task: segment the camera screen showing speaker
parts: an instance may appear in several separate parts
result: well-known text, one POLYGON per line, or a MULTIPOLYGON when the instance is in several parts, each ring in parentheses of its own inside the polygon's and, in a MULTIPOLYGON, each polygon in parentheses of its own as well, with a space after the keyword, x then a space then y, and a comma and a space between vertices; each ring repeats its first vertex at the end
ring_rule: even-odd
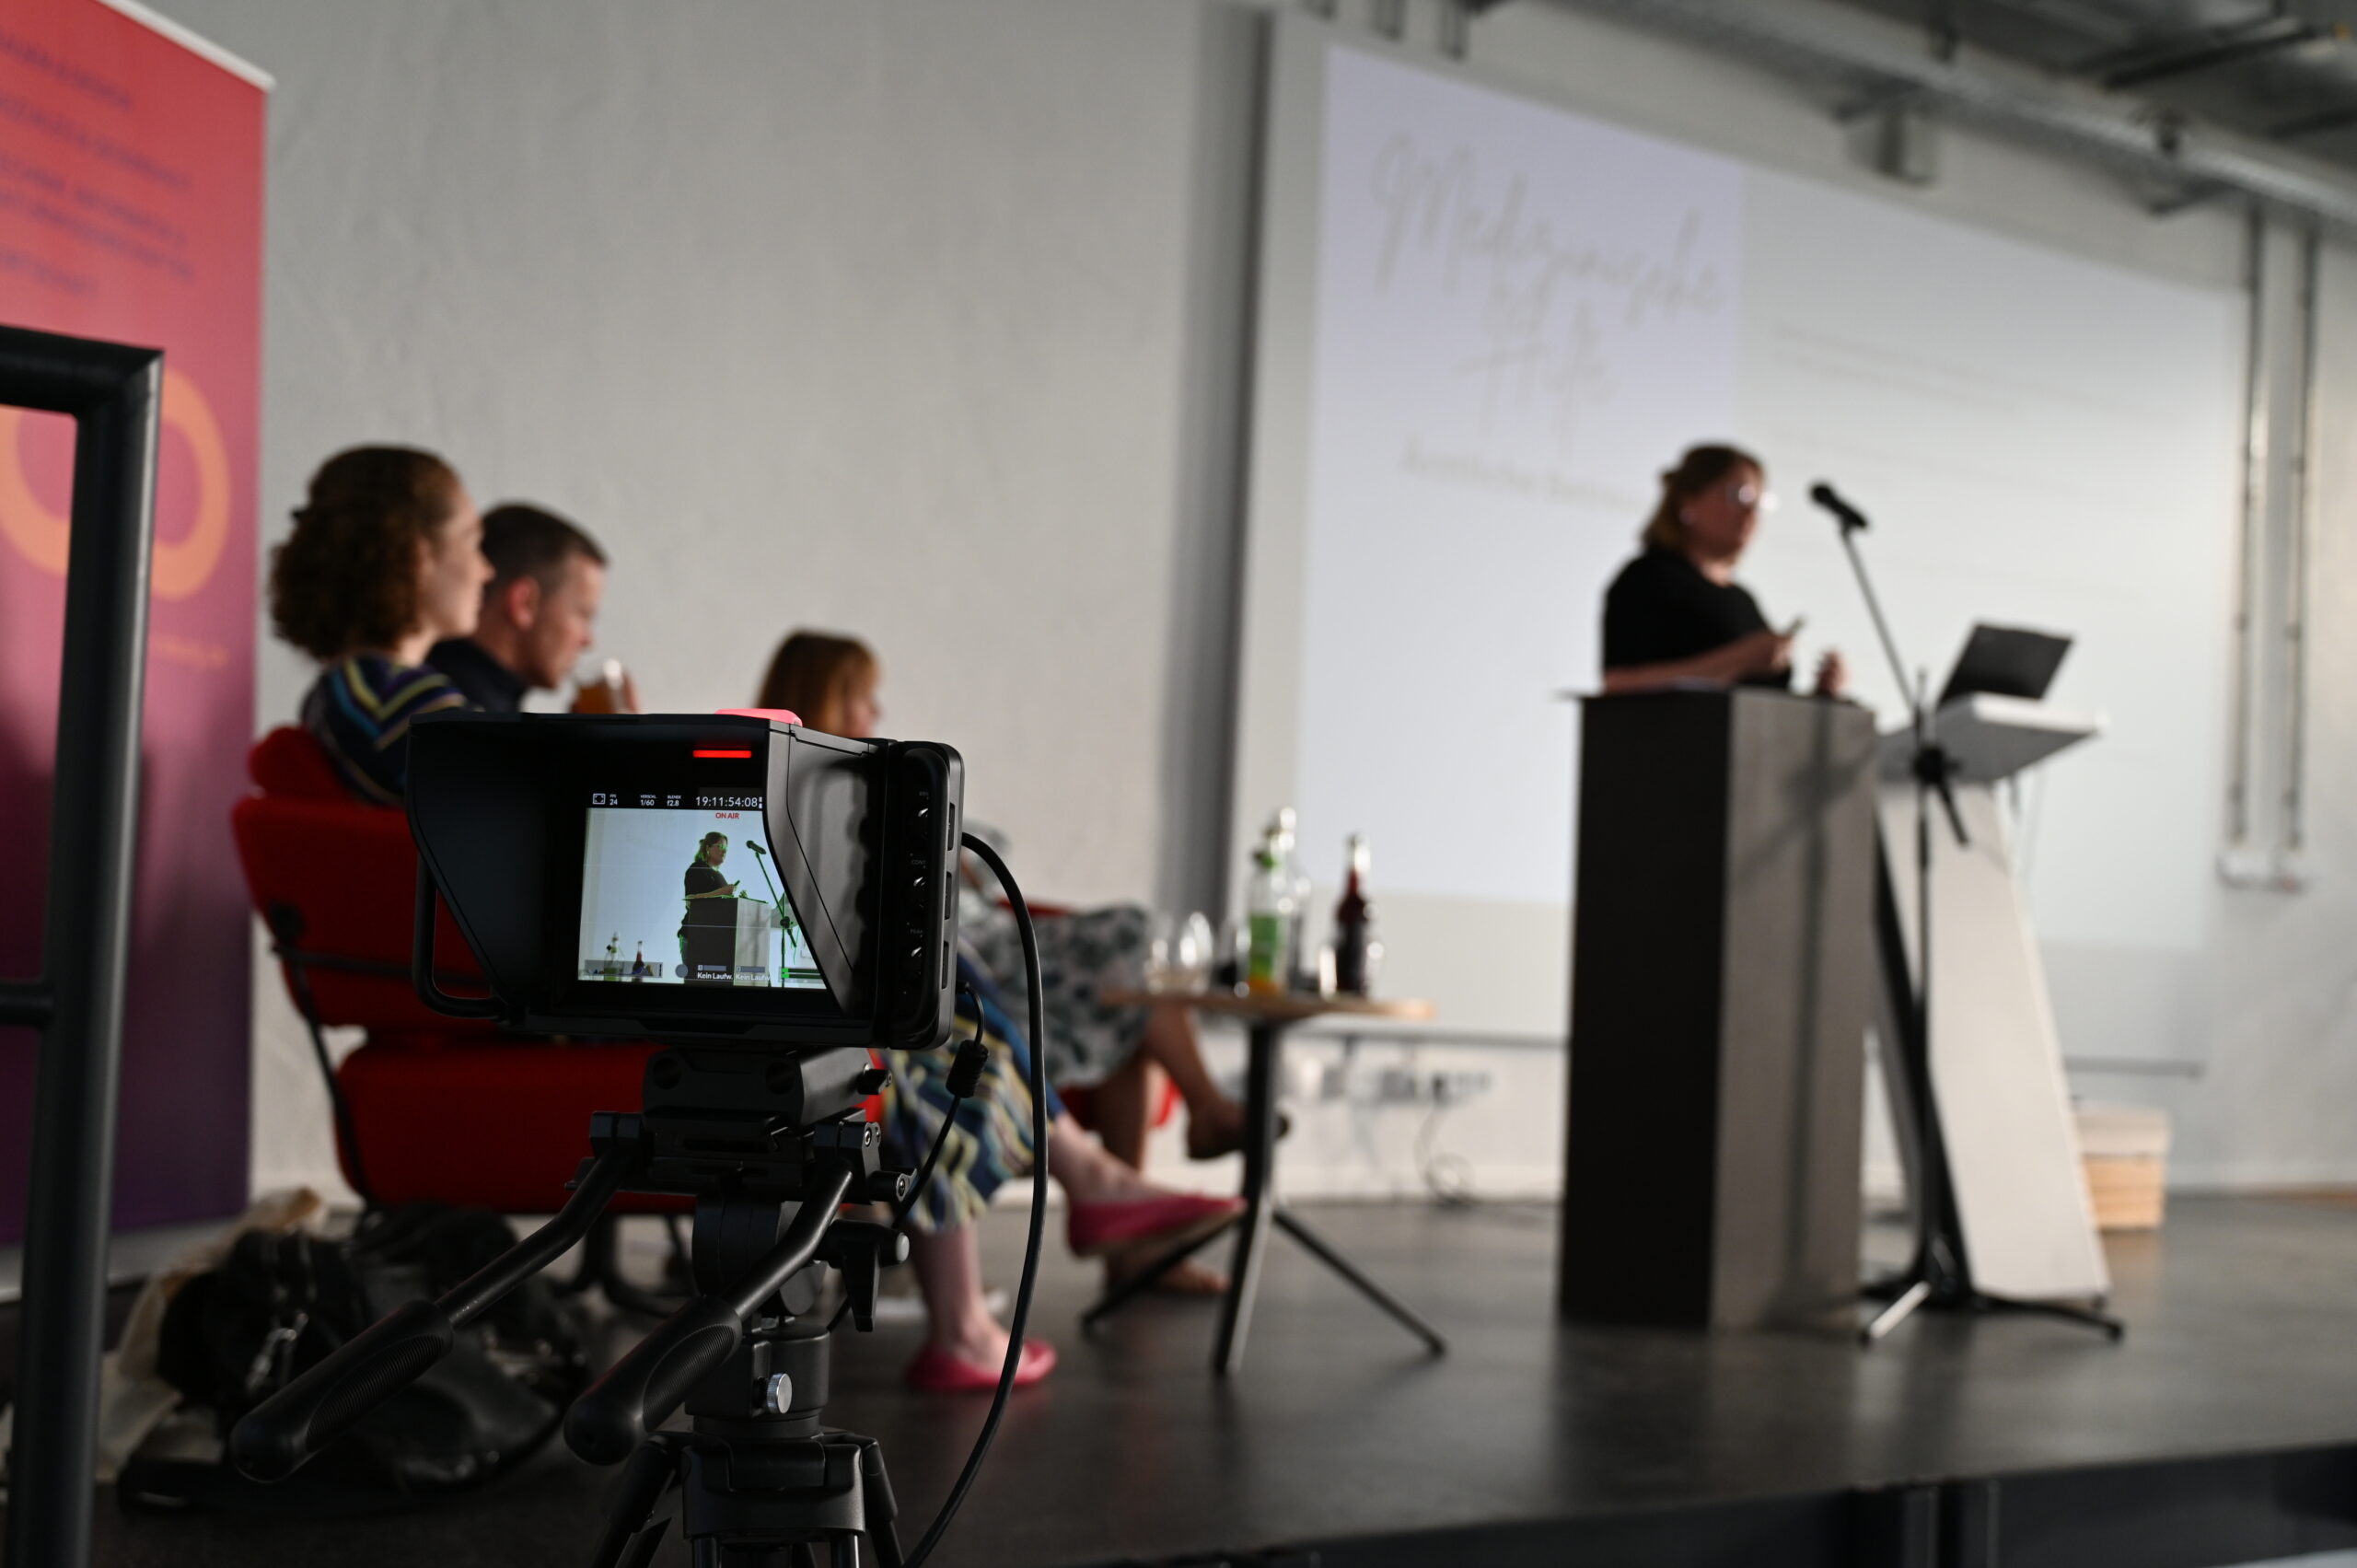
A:
POLYGON ((842 739, 762 714, 684 715, 430 714, 412 726, 408 810, 423 863, 482 970, 499 1018, 534 1032, 811 1049, 857 1045, 927 1050, 947 1039, 955 1005, 956 848, 963 766, 955 749, 934 743, 842 739))
POLYGON ((761 795, 704 790, 693 795, 599 791, 590 791, 582 859, 578 962, 581 980, 626 983, 787 987, 824 991, 826 982, 808 945, 801 915, 777 877, 764 824, 765 799, 761 795))

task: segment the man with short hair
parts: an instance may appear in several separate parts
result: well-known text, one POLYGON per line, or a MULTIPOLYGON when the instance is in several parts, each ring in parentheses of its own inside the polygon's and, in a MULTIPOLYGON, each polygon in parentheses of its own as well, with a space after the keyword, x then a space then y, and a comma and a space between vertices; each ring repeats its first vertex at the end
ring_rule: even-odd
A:
MULTIPOLYGON (((586 531, 554 513, 528 505, 507 502, 484 513, 482 550, 495 573, 486 588, 477 629, 471 637, 445 640, 431 649, 426 663, 448 678, 473 705, 491 713, 517 713, 527 691, 559 687, 592 644, 594 623, 604 591, 606 555, 586 531)), ((635 684, 626 677, 618 697, 622 711, 637 712, 635 684)))

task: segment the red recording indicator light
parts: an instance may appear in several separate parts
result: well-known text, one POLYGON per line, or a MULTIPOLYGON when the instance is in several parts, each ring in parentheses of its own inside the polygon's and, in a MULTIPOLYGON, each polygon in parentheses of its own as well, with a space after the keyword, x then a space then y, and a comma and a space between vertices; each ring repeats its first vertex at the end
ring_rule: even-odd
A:
POLYGON ((699 749, 693 750, 692 755, 695 759, 732 759, 749 760, 753 753, 749 749, 699 749))

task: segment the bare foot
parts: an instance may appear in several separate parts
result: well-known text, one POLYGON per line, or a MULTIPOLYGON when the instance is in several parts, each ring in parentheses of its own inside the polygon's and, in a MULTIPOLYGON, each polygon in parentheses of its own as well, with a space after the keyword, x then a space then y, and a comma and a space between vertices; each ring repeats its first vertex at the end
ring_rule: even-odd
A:
POLYGON ((986 1315, 952 1324, 935 1322, 928 1337, 931 1343, 942 1352, 970 1365, 995 1368, 1003 1365, 1008 1350, 1010 1337, 1006 1330, 986 1315))
POLYGON ((1148 1181, 1140 1171, 1109 1154, 1091 1137, 1082 1134, 1068 1140, 1061 1140, 1051 1148, 1051 1174, 1072 1200, 1084 1202, 1133 1201, 1163 1194, 1167 1191, 1148 1181))

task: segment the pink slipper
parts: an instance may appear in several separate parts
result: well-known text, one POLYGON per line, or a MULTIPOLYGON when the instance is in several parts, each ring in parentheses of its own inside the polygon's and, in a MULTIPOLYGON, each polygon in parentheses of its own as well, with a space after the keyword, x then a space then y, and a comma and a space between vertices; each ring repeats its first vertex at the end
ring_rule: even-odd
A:
POLYGON ((1138 1199, 1070 1202, 1068 1209, 1067 1234, 1070 1249, 1077 1257, 1092 1257, 1126 1243, 1150 1239, 1175 1247, 1217 1229, 1245 1207, 1241 1199, 1167 1192, 1138 1199))
MULTIPOLYGON (((1003 1368, 1000 1365, 981 1365, 953 1355, 929 1342, 903 1371, 907 1387, 924 1393, 988 1393, 995 1391, 1003 1368)), ((1055 1367, 1058 1357, 1053 1345, 1042 1341, 1027 1339, 1014 1382, 1017 1388, 1041 1382, 1055 1367)))

